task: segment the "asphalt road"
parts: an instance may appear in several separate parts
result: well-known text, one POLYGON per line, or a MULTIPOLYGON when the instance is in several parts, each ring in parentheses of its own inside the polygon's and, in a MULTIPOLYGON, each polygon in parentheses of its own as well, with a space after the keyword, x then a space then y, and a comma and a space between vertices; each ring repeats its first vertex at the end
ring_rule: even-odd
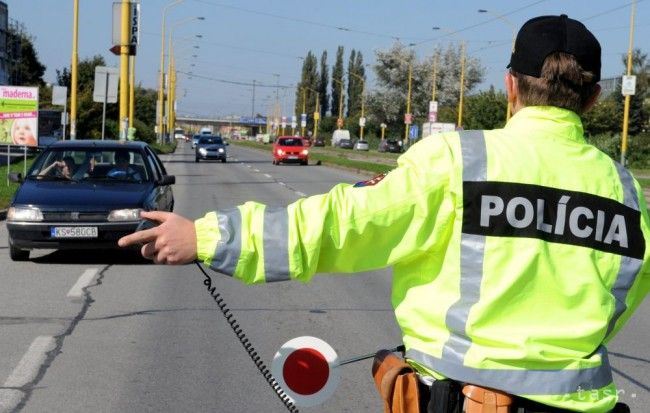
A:
MULTIPOLYGON (((77 252, 35 251, 30 262, 14 263, 8 257, 6 226, 0 225, 0 322, 3 330, 0 336, 0 382, 0 411, 45 412, 282 412, 286 410, 242 347, 203 284, 204 277, 195 266, 168 267, 148 264, 132 253, 124 251, 77 252)), ((317 276, 310 284, 284 283, 248 287, 212 272, 213 282, 263 361, 269 364, 278 348, 289 339, 309 334, 329 342, 343 360, 401 343, 390 304, 390 269, 377 272, 356 275, 317 276)), ((323 166, 271 166, 270 154, 230 145, 229 163, 209 162, 196 164, 188 146, 164 158, 169 172, 176 175, 176 212, 195 219, 211 209, 231 207, 252 199, 274 206, 285 205, 302 196, 324 192, 339 182, 354 182, 367 177, 323 166)), ((632 405, 635 412, 645 412, 650 402, 650 353, 647 346, 650 323, 650 304, 647 299, 621 335, 609 347, 622 400, 632 405)), ((378 412, 383 410, 370 377, 370 359, 341 367, 341 380, 334 395, 321 406, 299 409, 304 412, 378 412)))

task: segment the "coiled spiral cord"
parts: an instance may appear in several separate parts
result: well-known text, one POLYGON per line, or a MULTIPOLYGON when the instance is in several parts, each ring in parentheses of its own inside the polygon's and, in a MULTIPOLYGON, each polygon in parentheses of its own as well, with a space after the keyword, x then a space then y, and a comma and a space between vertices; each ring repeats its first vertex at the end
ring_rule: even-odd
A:
POLYGON ((217 304, 233 331, 256 366, 273 390, 278 396, 290 413, 299 413, 299 411, 290 398, 281 387, 270 371, 260 357, 252 344, 248 339, 224 301, 220 294, 212 284, 212 279, 204 269, 199 262, 195 260, 196 264, 205 277, 203 282, 211 296, 217 304))

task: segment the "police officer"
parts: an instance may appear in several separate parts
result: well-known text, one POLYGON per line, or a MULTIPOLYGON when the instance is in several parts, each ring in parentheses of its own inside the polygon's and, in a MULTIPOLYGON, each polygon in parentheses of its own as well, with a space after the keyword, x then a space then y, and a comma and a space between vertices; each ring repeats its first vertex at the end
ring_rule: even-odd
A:
POLYGON ((503 129, 446 133, 421 141, 399 158, 397 167, 385 176, 360 185, 337 184, 329 193, 301 199, 284 208, 272 208, 252 201, 230 210, 210 212, 194 222, 170 213, 150 212, 141 215, 162 225, 120 239, 121 247, 143 241, 142 255, 158 263, 183 264, 198 258, 215 270, 248 283, 309 279, 318 272, 357 272, 393 266, 393 303, 398 323, 402 328, 407 360, 419 373, 421 382, 429 383, 448 378, 508 392, 531 411, 559 411, 608 412, 618 401, 605 346, 623 326, 650 289, 649 255, 650 223, 641 187, 625 168, 585 141, 580 115, 595 103, 600 91, 601 49, 598 41, 582 23, 564 16, 539 16, 525 23, 519 32, 504 81, 514 115, 503 129))

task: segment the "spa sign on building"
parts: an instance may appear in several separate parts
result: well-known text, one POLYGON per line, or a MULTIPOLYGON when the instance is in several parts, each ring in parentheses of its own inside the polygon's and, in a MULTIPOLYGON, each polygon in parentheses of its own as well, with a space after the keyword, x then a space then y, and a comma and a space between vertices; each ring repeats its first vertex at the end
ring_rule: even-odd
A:
POLYGON ((7 144, 33 146, 37 146, 38 142, 38 87, 0 86, 0 144, 7 144))

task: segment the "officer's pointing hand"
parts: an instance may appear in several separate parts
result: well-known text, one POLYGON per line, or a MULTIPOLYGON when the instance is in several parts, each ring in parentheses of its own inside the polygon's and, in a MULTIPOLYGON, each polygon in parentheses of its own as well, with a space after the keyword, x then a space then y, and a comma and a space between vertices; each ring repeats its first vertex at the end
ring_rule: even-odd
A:
POLYGON ((197 258, 196 234, 193 222, 179 215, 167 212, 157 211, 141 212, 141 218, 159 223, 159 225, 153 228, 136 232, 132 234, 125 236, 118 240, 118 246, 125 247, 136 244, 142 244, 141 253, 143 257, 152 260, 158 264, 188 264, 197 258))

